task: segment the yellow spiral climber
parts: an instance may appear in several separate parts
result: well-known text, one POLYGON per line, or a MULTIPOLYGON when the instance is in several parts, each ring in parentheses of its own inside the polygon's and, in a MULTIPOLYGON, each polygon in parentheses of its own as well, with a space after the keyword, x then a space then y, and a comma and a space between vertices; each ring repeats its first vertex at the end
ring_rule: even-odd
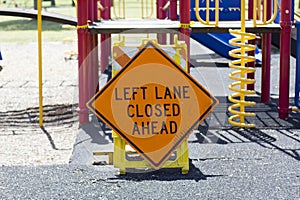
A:
POLYGON ((255 94, 255 90, 247 90, 247 84, 254 84, 256 80, 247 78, 247 74, 255 72, 255 69, 251 67, 247 67, 246 64, 249 62, 255 62, 255 57, 247 55, 247 52, 251 51, 255 51, 255 45, 248 44, 248 40, 253 40, 256 38, 255 34, 247 33, 242 29, 240 30, 230 30, 230 34, 231 33, 237 36, 237 37, 230 40, 229 43, 234 46, 239 47, 230 51, 228 54, 237 60, 230 61, 229 66, 231 68, 236 69, 236 71, 230 73, 229 77, 236 82, 229 85, 229 89, 235 93, 229 96, 229 101, 233 103, 233 105, 229 106, 228 111, 233 115, 229 117, 228 121, 231 125, 246 128, 254 128, 255 124, 245 122, 245 117, 251 117, 255 116, 255 113, 245 111, 245 107, 249 106, 253 106, 257 103, 250 101, 246 101, 246 96, 249 95, 255 94))

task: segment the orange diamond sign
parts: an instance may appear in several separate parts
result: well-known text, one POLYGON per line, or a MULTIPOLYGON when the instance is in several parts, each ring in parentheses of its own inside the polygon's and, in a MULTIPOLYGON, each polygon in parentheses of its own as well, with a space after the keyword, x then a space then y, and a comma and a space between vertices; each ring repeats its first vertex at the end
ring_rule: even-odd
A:
POLYGON ((181 143, 186 139, 197 125, 204 120, 217 104, 219 102, 192 77, 187 73, 166 54, 161 49, 151 42, 148 42, 120 71, 117 75, 104 86, 88 103, 88 108, 98 117, 113 129, 123 139, 143 157, 152 167, 156 169, 160 168, 181 143))

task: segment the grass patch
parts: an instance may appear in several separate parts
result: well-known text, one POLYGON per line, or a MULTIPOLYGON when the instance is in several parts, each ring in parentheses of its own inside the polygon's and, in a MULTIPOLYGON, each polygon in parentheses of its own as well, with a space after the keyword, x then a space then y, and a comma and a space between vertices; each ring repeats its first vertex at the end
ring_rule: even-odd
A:
MULTIPOLYGON (((0 28, 1 26, 0 34, 1 42, 33 42, 37 41, 37 20, 31 19, 20 18, 20 19, 5 21, 0 22, 0 28)), ((71 30, 65 29, 62 28, 62 24, 57 23, 48 21, 43 21, 43 33, 42 31, 43 37, 43 41, 47 41, 51 42, 56 41, 62 41, 67 37, 72 37, 76 38, 77 37, 75 29, 71 30)))
MULTIPOLYGON (((27 19, 19 19, 17 20, 12 20, 0 22, 1 31, 22 31, 27 30, 25 31, 32 30, 37 30, 37 20, 27 19)), ((42 21, 43 31, 61 31, 62 29, 62 25, 58 23, 47 21, 42 21)))
MULTIPOLYGON (((29 8, 33 8, 34 4, 34 0, 0 0, 0 7, 12 7, 29 8)), ((72 4, 72 0, 55 0, 55 7, 70 7, 72 4)), ((42 4, 43 8, 51 7, 51 2, 49 1, 42 1, 42 4)))
MULTIPOLYGON (((37 41, 37 20, 28 18, 17 17, 5 16, 0 16, 0 34, 1 42, 33 42, 37 41)), ((45 21, 45 19, 42 23, 43 33, 43 41, 47 41, 51 42, 56 41, 63 41, 67 37, 72 37, 76 38, 76 30, 71 30, 63 29, 61 24, 55 22, 45 21)), ((74 7, 68 6, 70 7, 59 8, 55 7, 46 9, 49 12, 54 12, 59 14, 75 16, 76 15, 76 11, 74 7)), ((67 1, 71 4, 71 2, 67 1)))
MULTIPOLYGON (((0 34, 1 42, 33 42, 37 41, 37 20, 33 19, 19 18, 16 19, 4 21, 0 21, 0 28, 1 26, 0 34)), ((58 41, 62 41, 67 37, 72 37, 76 38, 76 30, 70 30, 64 29, 62 28, 62 24, 57 23, 48 21, 43 21, 43 33, 42 31, 43 37, 43 41, 47 41, 51 42, 58 41)))
MULTIPOLYGON (((1 42, 19 42, 23 43, 28 42, 37 42, 37 31, 35 30, 25 30, 23 31, 8 31, 10 32, 4 31, 0 31, 0 34, 1 42)), ((76 39, 77 35, 75 30, 64 30, 62 31, 44 31, 42 34, 42 39, 43 41, 52 42, 62 42, 64 39, 68 38, 72 38, 76 39)))

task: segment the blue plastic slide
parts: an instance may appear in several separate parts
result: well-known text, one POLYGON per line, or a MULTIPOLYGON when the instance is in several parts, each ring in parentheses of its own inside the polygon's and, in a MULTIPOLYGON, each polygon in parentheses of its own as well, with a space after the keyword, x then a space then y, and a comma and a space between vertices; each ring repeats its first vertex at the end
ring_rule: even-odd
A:
POLYGON ((214 34, 210 33, 204 34, 193 34, 192 32, 191 37, 191 38, 202 44, 223 57, 230 59, 232 59, 233 58, 229 56, 229 51, 235 48, 235 47, 229 44, 229 40, 235 37, 230 34, 214 34))

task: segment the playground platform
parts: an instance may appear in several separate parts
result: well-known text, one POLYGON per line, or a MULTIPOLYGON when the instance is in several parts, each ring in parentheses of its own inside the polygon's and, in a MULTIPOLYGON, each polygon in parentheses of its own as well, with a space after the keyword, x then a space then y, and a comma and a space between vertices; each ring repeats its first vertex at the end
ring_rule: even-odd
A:
MULTIPOLYGON (((159 20, 153 19, 141 21, 132 19, 132 20, 128 19, 124 20, 120 19, 118 20, 103 20, 99 22, 95 22, 89 26, 89 31, 94 34, 100 33, 104 34, 115 33, 125 33, 123 32, 136 33, 178 33, 180 29, 180 22, 176 21, 166 20, 159 20)), ((190 26, 192 33, 228 33, 228 29, 239 29, 240 23, 236 21, 220 21, 218 27, 213 26, 209 27, 198 22, 194 23, 190 26)), ((271 24, 254 27, 252 22, 249 21, 245 23, 247 32, 260 33, 271 33, 280 31, 280 24, 271 24)))

